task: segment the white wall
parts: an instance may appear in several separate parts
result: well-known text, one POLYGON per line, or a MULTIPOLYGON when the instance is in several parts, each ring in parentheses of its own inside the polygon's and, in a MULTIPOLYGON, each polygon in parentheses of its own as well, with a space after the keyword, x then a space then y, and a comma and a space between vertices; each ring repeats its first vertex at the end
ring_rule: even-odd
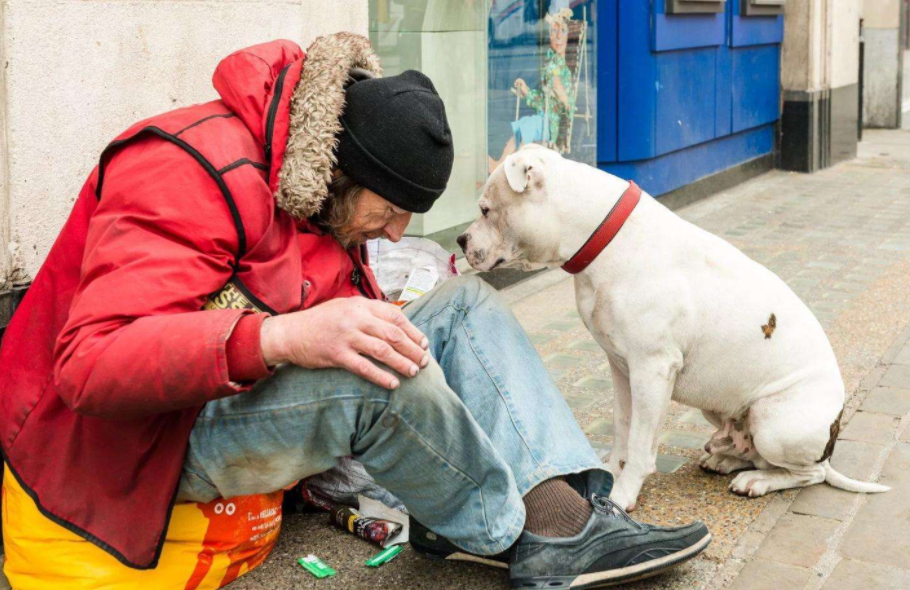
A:
POLYGON ((900 126, 902 62, 902 50, 900 46, 900 0, 865 0, 863 8, 865 48, 864 65, 863 117, 864 126, 893 128, 900 126))
POLYGON ((785 6, 785 37, 782 49, 782 61, 781 80, 783 89, 810 92, 847 86, 858 83, 858 66, 859 20, 862 8, 862 0, 788 0, 785 6))
MULTIPOLYGON (((8 141, 0 153, 0 245, 7 250, 2 227, 9 226, 12 242, 20 247, 22 268, 31 275, 37 271, 103 147, 126 127, 137 120, 184 105, 216 99, 210 75, 220 59, 236 49, 277 38, 291 39, 306 47, 317 35, 344 30, 367 34, 367 0, 2 0, 2 43, 6 80, 0 77, 0 100, 8 141)), ((0 257, 0 277, 4 267, 0 257)))
POLYGON ((0 292, 6 288, 10 273, 11 262, 8 250, 10 226, 9 221, 9 195, 7 178, 8 173, 6 123, 7 119, 6 105, 4 100, 6 84, 6 75, 5 28, 5 3, 0 0, 0 292))
POLYGON ((864 26, 868 28, 899 28, 900 4, 900 0, 865 0, 863 4, 863 10, 864 26))
POLYGON ((830 73, 830 88, 837 88, 857 84, 859 80, 859 26, 863 5, 863 0, 833 0, 828 11, 830 32, 831 38, 829 55, 830 73))

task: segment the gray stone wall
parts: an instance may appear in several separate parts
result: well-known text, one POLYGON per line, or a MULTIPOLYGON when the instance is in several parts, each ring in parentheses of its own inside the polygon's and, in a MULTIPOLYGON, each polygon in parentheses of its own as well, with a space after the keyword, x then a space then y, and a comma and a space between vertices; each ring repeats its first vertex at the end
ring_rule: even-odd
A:
POLYGON ((278 38, 291 39, 306 47, 317 35, 345 30, 367 35, 368 2, 361 0, 0 0, 0 261, 0 278, 15 268, 34 276, 65 220, 80 189, 105 144, 133 122, 181 106, 215 99, 210 77, 219 60, 236 49, 278 38), (9 246, 18 251, 16 262, 11 260, 9 246))
POLYGON ((863 104, 863 119, 865 127, 880 128, 896 128, 900 126, 902 65, 899 32, 899 28, 866 28, 863 32, 865 43, 863 104))

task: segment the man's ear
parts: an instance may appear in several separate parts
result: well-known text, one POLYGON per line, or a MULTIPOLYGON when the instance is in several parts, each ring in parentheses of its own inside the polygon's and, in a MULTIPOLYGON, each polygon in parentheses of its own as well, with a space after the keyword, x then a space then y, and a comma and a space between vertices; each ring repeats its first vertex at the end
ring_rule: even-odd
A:
POLYGON ((533 168, 533 165, 527 155, 520 151, 509 155, 504 163, 505 174, 509 185, 512 190, 517 193, 521 193, 525 191, 529 183, 533 168))

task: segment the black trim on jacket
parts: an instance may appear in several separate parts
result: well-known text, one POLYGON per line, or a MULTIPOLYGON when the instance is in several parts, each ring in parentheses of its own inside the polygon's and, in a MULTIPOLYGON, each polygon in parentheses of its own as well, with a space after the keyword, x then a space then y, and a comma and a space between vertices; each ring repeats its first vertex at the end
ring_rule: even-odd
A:
POLYGON ((235 257, 235 268, 246 253, 247 247, 246 233, 239 210, 231 193, 218 170, 195 148, 183 140, 155 126, 148 126, 126 138, 114 141, 105 148, 101 155, 96 190, 96 196, 100 202, 105 172, 105 159, 115 150, 145 135, 152 134, 178 146, 191 155, 209 174, 218 186, 228 206, 234 223, 238 238, 238 251, 235 257))
POLYGON ((267 172, 269 171, 269 165, 262 163, 253 161, 246 158, 242 158, 232 163, 227 165, 218 171, 219 174, 223 175, 231 171, 244 165, 250 165, 257 169, 267 172))

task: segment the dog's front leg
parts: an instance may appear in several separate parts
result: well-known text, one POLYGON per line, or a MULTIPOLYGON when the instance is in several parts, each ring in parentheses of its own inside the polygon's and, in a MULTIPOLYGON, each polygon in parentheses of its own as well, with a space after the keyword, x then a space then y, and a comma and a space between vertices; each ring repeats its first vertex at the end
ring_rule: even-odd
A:
POLYGON ((618 505, 627 510, 634 510, 640 490, 645 478, 656 470, 656 458, 658 446, 658 435, 666 416, 679 368, 679 364, 668 358, 661 359, 651 358, 637 364, 630 363, 631 407, 631 419, 626 448, 626 457, 625 466, 616 481, 611 497, 618 505))
POLYGON ((629 377, 621 371, 613 359, 609 357, 613 386, 613 445, 611 450, 608 468, 614 476, 618 478, 626 463, 628 438, 631 421, 631 391, 629 377))

